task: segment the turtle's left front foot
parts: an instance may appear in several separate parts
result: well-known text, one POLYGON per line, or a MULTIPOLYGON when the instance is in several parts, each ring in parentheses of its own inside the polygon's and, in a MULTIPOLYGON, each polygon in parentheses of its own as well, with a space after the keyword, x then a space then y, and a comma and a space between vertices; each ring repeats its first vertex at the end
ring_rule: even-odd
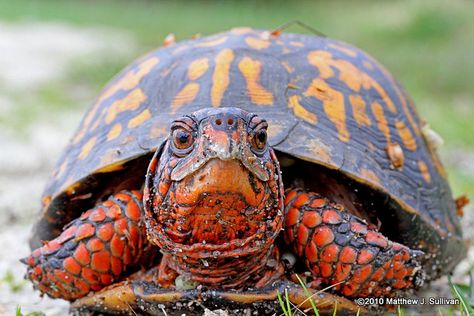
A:
POLYGON ((348 212, 340 205, 331 202, 317 194, 300 190, 288 191, 285 200, 286 221, 285 226, 285 240, 295 253, 303 259, 316 278, 326 284, 333 285, 335 289, 347 297, 381 296, 393 294, 393 290, 415 288, 422 285, 424 278, 420 262, 423 252, 411 249, 401 244, 391 241, 362 220, 348 212))

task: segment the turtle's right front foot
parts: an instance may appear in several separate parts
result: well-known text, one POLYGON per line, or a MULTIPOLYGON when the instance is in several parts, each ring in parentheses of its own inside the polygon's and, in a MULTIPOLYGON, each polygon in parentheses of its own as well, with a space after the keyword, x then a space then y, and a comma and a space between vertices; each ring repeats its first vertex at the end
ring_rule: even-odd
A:
POLYGON ((69 223, 58 237, 48 242, 43 246, 33 251, 30 256, 20 260, 28 266, 26 277, 30 279, 36 288, 54 298, 73 300, 84 296, 89 292, 98 290, 117 281, 127 267, 134 265, 139 261, 146 238, 144 226, 141 222, 141 193, 137 191, 128 192, 122 191, 83 214, 78 218, 69 223))

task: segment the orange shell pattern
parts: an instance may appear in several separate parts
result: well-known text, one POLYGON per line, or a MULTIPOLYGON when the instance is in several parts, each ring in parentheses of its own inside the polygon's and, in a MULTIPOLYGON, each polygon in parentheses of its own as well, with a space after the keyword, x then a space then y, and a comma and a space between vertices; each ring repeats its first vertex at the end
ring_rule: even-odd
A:
POLYGON ((51 203, 67 193, 68 201, 81 191, 75 189, 85 186, 85 178, 91 174, 106 173, 124 168, 124 163, 151 152, 161 145, 168 135, 168 129, 173 119, 204 107, 238 107, 258 114, 269 122, 269 143, 277 150, 342 172, 348 176, 377 190, 386 193, 411 216, 420 216, 425 226, 442 239, 451 232, 456 240, 460 239, 461 233, 445 172, 434 150, 421 134, 421 121, 405 91, 387 70, 365 53, 347 44, 323 37, 295 34, 272 36, 269 32, 241 28, 207 37, 184 41, 155 50, 132 64, 111 81, 87 113, 60 160, 44 192, 43 221, 55 222, 50 215, 58 213, 58 203, 51 203))

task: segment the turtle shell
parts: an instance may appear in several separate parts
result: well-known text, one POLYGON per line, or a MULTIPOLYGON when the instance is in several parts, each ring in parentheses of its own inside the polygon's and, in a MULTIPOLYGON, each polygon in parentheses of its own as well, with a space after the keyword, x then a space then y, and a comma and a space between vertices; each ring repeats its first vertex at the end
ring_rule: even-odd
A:
POLYGON ((323 37, 297 34, 279 34, 246 28, 239 28, 212 36, 172 43, 153 51, 132 64, 110 82, 87 113, 58 163, 43 195, 43 208, 32 239, 32 246, 56 236, 67 222, 78 215, 78 211, 118 188, 127 179, 130 185, 142 185, 150 154, 164 142, 173 119, 204 107, 238 107, 258 114, 269 121, 269 143, 278 151, 337 171, 356 181, 388 196, 393 207, 387 207, 387 212, 393 212, 393 229, 406 244, 433 254, 438 264, 432 263, 434 274, 449 271, 464 253, 460 227, 446 174, 434 149, 422 134, 423 125, 407 93, 387 70, 364 52, 347 44, 323 37))

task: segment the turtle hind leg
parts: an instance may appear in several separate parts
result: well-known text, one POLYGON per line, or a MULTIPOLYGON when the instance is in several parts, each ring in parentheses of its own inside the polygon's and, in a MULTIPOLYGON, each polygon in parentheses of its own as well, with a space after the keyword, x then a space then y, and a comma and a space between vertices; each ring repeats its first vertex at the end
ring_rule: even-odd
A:
POLYGON ((30 279, 36 288, 52 297, 73 300, 83 296, 92 291, 96 291, 117 281, 126 269, 139 263, 146 243, 145 225, 141 221, 142 205, 142 193, 137 191, 123 191, 111 196, 68 224, 60 235, 34 251, 28 257, 21 260, 28 266, 26 277, 30 279))
POLYGON ((286 218, 284 239, 296 255, 303 259, 317 281, 330 285, 334 285, 334 289, 347 297, 368 296, 379 296, 393 294, 394 290, 420 287, 424 278, 420 262, 423 252, 411 249, 403 245, 389 240, 370 225, 347 211, 343 206, 333 203, 318 194, 301 190, 291 190, 286 193, 285 204, 285 212, 286 218))

